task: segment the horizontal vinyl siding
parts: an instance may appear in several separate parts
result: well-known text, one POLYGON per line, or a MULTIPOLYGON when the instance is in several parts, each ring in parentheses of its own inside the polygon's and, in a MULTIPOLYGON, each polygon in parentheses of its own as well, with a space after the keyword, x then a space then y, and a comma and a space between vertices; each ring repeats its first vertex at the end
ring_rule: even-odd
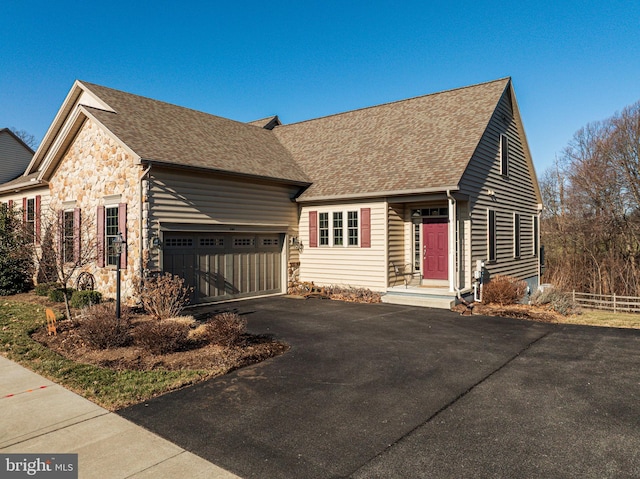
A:
POLYGON ((50 197, 50 192, 48 187, 39 188, 15 193, 7 193, 0 195, 0 203, 8 204, 8 202, 12 199, 15 210, 22 210, 22 200, 24 197, 29 198, 34 198, 39 194, 41 197, 41 211, 42 215, 49 215, 54 213, 49 211, 50 197))
POLYGON ((206 174, 195 174, 152 168, 149 186, 149 218, 151 227, 159 223, 175 223, 219 225, 246 225, 260 227, 276 225, 284 225, 282 232, 295 233, 297 221, 297 206, 290 200, 297 194, 298 188, 289 186, 246 180, 241 180, 206 174))
MULTIPOLYGON (((376 291, 386 291, 387 281, 386 240, 385 236, 386 202, 368 203, 363 202, 316 206, 306 206, 301 207, 300 226, 300 237, 305 246, 300 256, 300 281, 312 281, 318 285, 336 285, 367 288, 376 291), (371 208, 371 247, 365 248, 358 246, 327 246, 309 247, 309 211, 327 212, 331 213, 335 211, 360 211, 361 208, 371 208)), ((344 216, 345 225, 348 219, 344 216)))
POLYGON ((404 205, 389 205, 388 214, 388 232, 389 236, 388 243, 389 255, 388 276, 389 286, 393 286, 403 284, 403 276, 395 273, 392 264, 401 269, 406 262, 405 233, 404 210, 404 205))
POLYGON ((498 105, 466 171, 461 182, 461 192, 470 196, 470 213, 472 224, 471 250, 472 268, 477 260, 486 260, 488 253, 487 209, 496 210, 497 240, 497 258, 495 262, 486 264, 491 275, 504 274, 522 278, 537 276, 537 257, 533 255, 532 228, 531 217, 537 215, 537 199, 530 171, 526 162, 521 135, 525 133, 520 131, 513 115, 510 96, 507 90, 498 105), (505 178, 500 172, 500 134, 506 134, 509 139, 509 175, 505 178), (513 223, 514 212, 521 214, 521 255, 519 259, 514 258, 513 223), (492 190, 496 193, 494 199, 487 194, 487 190, 492 190))
POLYGON ((0 132, 0 184, 14 179, 23 174, 32 158, 32 154, 10 134, 6 132, 0 132))

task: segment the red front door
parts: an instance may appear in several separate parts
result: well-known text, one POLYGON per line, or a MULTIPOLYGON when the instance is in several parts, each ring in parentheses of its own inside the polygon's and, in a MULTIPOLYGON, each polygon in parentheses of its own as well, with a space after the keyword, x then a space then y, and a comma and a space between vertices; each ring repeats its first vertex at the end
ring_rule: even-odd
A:
POLYGON ((423 219, 423 279, 437 279, 444 280, 448 279, 448 220, 445 218, 432 219, 423 219))

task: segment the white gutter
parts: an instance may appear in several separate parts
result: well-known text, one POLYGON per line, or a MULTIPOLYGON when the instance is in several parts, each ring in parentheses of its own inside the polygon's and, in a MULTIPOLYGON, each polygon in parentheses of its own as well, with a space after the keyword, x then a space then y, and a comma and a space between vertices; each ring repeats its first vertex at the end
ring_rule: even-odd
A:
POLYGON ((446 191, 448 197, 451 191, 455 191, 459 189, 457 186, 448 186, 446 187, 437 187, 402 190, 388 190, 360 193, 352 194, 330 195, 300 198, 296 198, 296 201, 300 203, 308 203, 335 200, 353 200, 397 196, 412 196, 424 194, 442 193, 446 191))
POLYGON ((145 229, 148 218, 144 214, 144 195, 145 197, 144 184, 145 179, 151 168, 150 164, 143 172, 140 178, 139 189, 140 194, 139 203, 140 213, 139 211, 140 243, 139 253, 140 257, 140 281, 145 277, 144 272, 145 267, 144 262, 144 250, 148 248, 148 242, 149 238, 145 236, 145 229))

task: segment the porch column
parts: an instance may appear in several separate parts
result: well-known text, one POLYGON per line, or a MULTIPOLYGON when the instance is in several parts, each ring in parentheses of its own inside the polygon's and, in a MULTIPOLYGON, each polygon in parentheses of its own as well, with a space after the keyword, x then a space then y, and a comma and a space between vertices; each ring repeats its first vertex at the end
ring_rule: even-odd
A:
POLYGON ((456 212, 456 200, 447 191, 448 203, 448 231, 449 245, 448 252, 449 250, 448 259, 449 291, 454 292, 457 286, 456 281, 457 275, 456 266, 457 248, 456 223, 457 219, 456 212))

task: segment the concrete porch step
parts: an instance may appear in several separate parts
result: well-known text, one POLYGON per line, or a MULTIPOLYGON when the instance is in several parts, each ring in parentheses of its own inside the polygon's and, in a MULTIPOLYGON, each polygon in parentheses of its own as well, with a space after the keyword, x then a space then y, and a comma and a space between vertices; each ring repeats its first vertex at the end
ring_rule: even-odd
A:
POLYGON ((438 308, 441 309, 450 309, 455 303, 455 297, 440 297, 396 294, 387 292, 381 299, 383 303, 406 305, 414 306, 438 308))
POLYGON ((393 304, 398 304, 449 309, 456 304, 456 292, 450 292, 446 287, 427 287, 422 286, 418 287, 393 287, 388 289, 385 295, 382 296, 382 302, 393 304))

